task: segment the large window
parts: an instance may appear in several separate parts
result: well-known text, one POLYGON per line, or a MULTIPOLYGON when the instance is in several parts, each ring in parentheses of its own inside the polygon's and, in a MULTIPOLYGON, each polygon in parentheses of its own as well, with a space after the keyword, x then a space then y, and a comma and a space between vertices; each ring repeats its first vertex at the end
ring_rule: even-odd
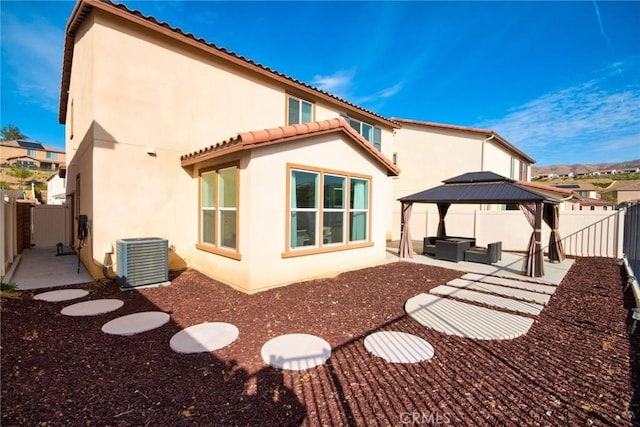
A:
POLYGON ((317 251, 328 251, 348 248, 350 244, 369 243, 370 209, 370 178, 351 174, 296 167, 289 167, 289 231, 288 241, 290 250, 313 249, 317 251))
POLYGON ((34 149, 27 149, 27 156, 31 157, 35 157, 36 155, 36 153, 34 149))
POLYGON ((308 123, 313 121, 313 104, 309 102, 292 96, 288 96, 287 99, 288 104, 287 109, 287 124, 290 125, 308 123))
POLYGON ((53 152, 46 152, 46 158, 49 159, 56 160, 57 158, 57 153, 53 152))
POLYGON ((204 249, 217 248, 233 251, 237 251, 238 207, 238 168, 233 166, 222 168, 202 171, 200 175, 200 190, 201 194, 200 213, 200 248, 204 249))
POLYGON ((345 115, 341 115, 350 125, 354 129, 360 134, 368 141, 371 142, 378 151, 381 151, 381 130, 379 127, 371 125, 366 123, 349 117, 345 115))

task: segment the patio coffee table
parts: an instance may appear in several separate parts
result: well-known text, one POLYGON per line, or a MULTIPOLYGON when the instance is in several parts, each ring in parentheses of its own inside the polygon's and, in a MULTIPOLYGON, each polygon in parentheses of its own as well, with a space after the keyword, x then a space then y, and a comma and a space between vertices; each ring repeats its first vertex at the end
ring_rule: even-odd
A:
POLYGON ((438 259, 456 262, 464 260, 464 252, 471 246, 471 242, 469 239, 453 238, 436 241, 435 248, 435 258, 438 259))

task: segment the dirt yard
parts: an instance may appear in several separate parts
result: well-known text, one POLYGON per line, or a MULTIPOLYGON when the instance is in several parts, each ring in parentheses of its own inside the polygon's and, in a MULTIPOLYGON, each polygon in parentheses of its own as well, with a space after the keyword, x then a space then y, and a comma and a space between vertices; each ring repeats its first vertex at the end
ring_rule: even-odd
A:
POLYGON ((527 335, 513 340, 481 341, 445 335, 423 327, 403 312, 405 300, 463 274, 455 271, 402 262, 342 274, 336 278, 296 284, 250 296, 237 292, 190 269, 177 276, 170 287, 123 292, 112 283, 91 283, 79 287, 90 290, 89 296, 77 301, 53 303, 33 300, 31 291, 2 297, 1 326, 1 426, 68 426, 73 425, 148 426, 439 425, 632 425, 640 422, 640 335, 627 335, 629 296, 623 297, 624 280, 614 259, 579 257, 527 335), (266 365, 259 356, 262 345, 273 337, 289 333, 309 333, 322 337, 332 345, 333 353, 327 364, 304 371, 282 371, 266 365), (362 341, 369 333, 382 330, 404 331, 426 339, 435 349, 434 358, 414 364, 391 364, 367 352, 362 341), (168 345, 170 338, 182 328, 206 321, 230 322, 240 329, 239 339, 229 346, 211 353, 187 355, 175 354, 168 345), (114 318, 143 310, 160 310, 171 314, 171 322, 155 330, 128 337, 102 334, 101 325, 114 318), (72 303, 95 298, 117 298, 125 301, 123 308, 105 315, 79 318, 60 315, 61 308, 72 303))

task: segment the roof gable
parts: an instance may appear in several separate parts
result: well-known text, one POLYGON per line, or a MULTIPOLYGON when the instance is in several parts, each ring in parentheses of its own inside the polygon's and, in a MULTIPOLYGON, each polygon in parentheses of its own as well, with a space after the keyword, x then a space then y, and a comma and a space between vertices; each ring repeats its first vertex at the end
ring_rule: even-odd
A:
POLYGON ((490 129, 477 128, 464 126, 431 122, 398 118, 392 118, 392 120, 402 125, 408 124, 426 128, 454 131, 474 134, 486 139, 494 141, 499 145, 517 155, 533 165, 536 161, 525 153, 510 143, 504 138, 497 133, 490 129))
POLYGON ((385 168, 389 176, 395 176, 399 175, 399 169, 359 134, 342 118, 333 119, 303 124, 280 127, 248 132, 240 133, 233 137, 197 151, 181 156, 181 163, 183 167, 228 154, 239 151, 249 150, 258 147, 292 141, 318 135, 337 132, 343 133, 365 151, 365 154, 371 157, 385 168))
POLYGON ((333 105, 337 105, 349 112, 383 125, 393 128, 399 127, 395 122, 376 113, 349 102, 330 93, 279 72, 236 53, 197 37, 165 22, 158 21, 155 17, 144 15, 140 11, 128 9, 124 4, 117 4, 107 0, 79 0, 76 5, 67 24, 64 51, 59 111, 58 119, 61 124, 65 123, 72 63, 75 34, 80 26, 90 14, 92 10, 96 8, 142 26, 146 28, 202 50, 209 54, 262 76, 283 86, 303 93, 333 105))

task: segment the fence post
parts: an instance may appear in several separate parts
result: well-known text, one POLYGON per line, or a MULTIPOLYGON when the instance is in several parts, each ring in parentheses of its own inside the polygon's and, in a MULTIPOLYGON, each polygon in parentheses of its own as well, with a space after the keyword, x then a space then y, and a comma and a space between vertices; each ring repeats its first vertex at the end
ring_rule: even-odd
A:
POLYGON ((4 190, 0 189, 0 229, 1 233, 0 240, 0 277, 4 277, 6 273, 6 251, 8 244, 8 238, 6 235, 7 226, 6 221, 6 215, 5 210, 6 210, 4 194, 4 190))

